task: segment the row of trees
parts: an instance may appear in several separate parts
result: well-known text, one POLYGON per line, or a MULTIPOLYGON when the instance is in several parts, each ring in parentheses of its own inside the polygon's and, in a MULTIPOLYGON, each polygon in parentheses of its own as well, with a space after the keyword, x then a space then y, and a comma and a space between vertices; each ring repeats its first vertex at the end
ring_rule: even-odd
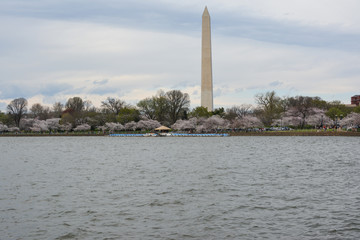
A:
POLYGON ((343 118, 354 116, 360 112, 360 107, 349 107, 343 104, 339 101, 327 102, 318 97, 299 96, 293 97, 284 97, 282 98, 276 95, 274 91, 256 95, 255 99, 258 105, 254 110, 253 113, 260 118, 265 125, 279 125, 281 124, 287 126, 289 125, 303 128, 307 125, 315 125, 320 126, 333 124, 338 126, 343 118), (349 114, 354 113, 356 114, 349 115, 349 114))
POLYGON ((103 126, 107 123, 119 123, 124 125, 130 122, 138 122, 142 120, 155 120, 164 125, 172 125, 179 119, 187 118, 187 113, 189 112, 190 102, 189 95, 178 90, 174 90, 166 92, 160 90, 155 96, 143 99, 135 106, 130 105, 120 99, 112 98, 108 98, 101 103, 101 107, 97 108, 88 100, 84 101, 82 98, 78 97, 69 98, 65 104, 58 102, 54 103, 52 108, 37 103, 33 105, 28 110, 28 101, 24 98, 13 99, 7 107, 7 113, 0 113, 0 122, 8 126, 13 126, 22 129, 21 120, 26 119, 32 119, 43 120, 60 118, 61 124, 70 124, 74 128, 83 124, 88 124, 93 128, 103 126))
POLYGON ((55 102, 51 108, 37 103, 28 108, 27 100, 23 98, 14 99, 7 107, 7 113, 0 113, 0 131, 6 130, 10 131, 19 129, 27 131, 78 131, 99 129, 111 131, 132 130, 149 130, 164 125, 180 130, 211 131, 218 129, 248 128, 270 126, 291 126, 297 128, 331 126, 345 125, 350 126, 360 126, 360 107, 350 108, 337 101, 327 102, 318 97, 297 96, 293 97, 278 97, 274 91, 255 95, 257 106, 246 104, 225 109, 220 107, 212 112, 203 107, 196 107, 190 111, 190 102, 189 95, 178 90, 174 90, 166 92, 160 90, 156 95, 139 101, 135 107, 119 99, 109 98, 102 102, 101 107, 97 108, 89 101, 77 97, 69 98, 65 104, 55 102))

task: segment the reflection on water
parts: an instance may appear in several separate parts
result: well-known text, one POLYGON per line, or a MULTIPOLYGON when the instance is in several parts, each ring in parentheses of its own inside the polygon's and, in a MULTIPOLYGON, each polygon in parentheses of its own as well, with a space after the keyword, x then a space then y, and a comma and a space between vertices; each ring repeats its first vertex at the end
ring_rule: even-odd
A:
POLYGON ((360 138, 332 137, 240 137, 218 138, 121 138, 99 137, 50 137, 12 138, 0 138, 0 239, 255 239, 360 239, 360 138))

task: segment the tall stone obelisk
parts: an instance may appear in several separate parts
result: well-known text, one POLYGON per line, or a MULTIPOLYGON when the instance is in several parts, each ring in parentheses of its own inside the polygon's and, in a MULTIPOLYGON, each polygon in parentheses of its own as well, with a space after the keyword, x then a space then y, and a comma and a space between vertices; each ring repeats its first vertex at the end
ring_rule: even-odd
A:
POLYGON ((213 111, 213 92, 212 69, 212 64, 211 41, 211 34, 210 15, 206 6, 202 16, 202 54, 201 77, 201 106, 206 107, 209 111, 213 111))

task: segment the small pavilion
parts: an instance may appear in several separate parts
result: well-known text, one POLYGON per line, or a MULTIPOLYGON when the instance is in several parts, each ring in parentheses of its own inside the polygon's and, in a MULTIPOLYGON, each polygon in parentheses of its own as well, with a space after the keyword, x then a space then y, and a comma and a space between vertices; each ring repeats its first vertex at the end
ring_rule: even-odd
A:
POLYGON ((161 126, 157 128, 156 127, 155 131, 163 133, 166 133, 170 131, 171 129, 165 126, 161 126))

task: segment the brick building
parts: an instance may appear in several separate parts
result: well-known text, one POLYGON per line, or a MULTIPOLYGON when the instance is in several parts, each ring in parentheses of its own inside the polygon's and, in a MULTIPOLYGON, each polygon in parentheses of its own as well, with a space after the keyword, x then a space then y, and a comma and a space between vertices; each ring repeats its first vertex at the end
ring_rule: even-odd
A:
POLYGON ((352 96, 351 99, 351 104, 354 105, 359 106, 360 100, 360 95, 354 95, 356 96, 352 96))

